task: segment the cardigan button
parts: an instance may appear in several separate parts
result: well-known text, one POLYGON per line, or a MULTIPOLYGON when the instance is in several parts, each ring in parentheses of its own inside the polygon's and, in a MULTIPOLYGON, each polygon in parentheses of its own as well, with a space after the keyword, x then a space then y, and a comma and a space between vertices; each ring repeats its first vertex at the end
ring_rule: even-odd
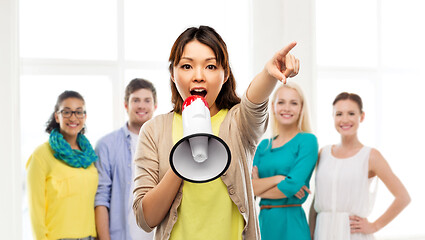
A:
POLYGON ((245 213, 246 209, 244 207, 240 207, 239 209, 241 213, 245 213))
POLYGON ((235 194, 235 192, 234 188, 229 188, 229 194, 231 195, 235 194))

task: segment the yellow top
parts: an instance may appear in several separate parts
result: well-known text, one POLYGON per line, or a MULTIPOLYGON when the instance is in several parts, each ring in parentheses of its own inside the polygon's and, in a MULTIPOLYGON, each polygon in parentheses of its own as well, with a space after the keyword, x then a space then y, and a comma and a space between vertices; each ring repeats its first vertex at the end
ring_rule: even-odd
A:
MULTIPOLYGON (((171 233, 170 239, 175 240, 190 240, 201 239, 206 240, 229 239, 242 239, 242 232, 245 225, 243 218, 237 207, 229 197, 226 185, 222 181, 220 177, 210 182, 204 183, 193 183, 184 181, 182 190, 183 194, 182 200, 178 210, 178 216, 177 221, 174 226, 171 233)), ((174 144, 178 142, 183 137, 182 118, 180 114, 174 114, 172 135, 174 144)), ((211 118, 212 128, 213 134, 218 136, 220 125, 229 110, 225 109, 220 111, 211 118)))
POLYGON ((48 141, 38 147, 30 157, 26 165, 27 171, 27 182, 29 202, 29 210, 35 240, 70 238, 81 238, 91 236, 95 237, 96 233, 94 211, 94 200, 98 183, 98 174, 96 169, 93 164, 86 169, 82 168, 72 168, 62 161, 55 158, 48 141))

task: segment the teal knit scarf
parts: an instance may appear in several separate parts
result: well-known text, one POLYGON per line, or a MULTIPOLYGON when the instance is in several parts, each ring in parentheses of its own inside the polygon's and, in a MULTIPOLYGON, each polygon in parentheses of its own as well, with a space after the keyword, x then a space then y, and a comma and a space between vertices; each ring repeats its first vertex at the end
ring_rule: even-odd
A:
POLYGON ((86 168, 90 166, 98 158, 93 149, 90 143, 86 137, 82 134, 78 134, 77 138, 77 142, 81 150, 72 149, 69 143, 64 139, 62 135, 57 128, 51 131, 49 139, 49 143, 54 152, 54 157, 63 161, 70 166, 76 168, 82 168, 80 167, 86 168))

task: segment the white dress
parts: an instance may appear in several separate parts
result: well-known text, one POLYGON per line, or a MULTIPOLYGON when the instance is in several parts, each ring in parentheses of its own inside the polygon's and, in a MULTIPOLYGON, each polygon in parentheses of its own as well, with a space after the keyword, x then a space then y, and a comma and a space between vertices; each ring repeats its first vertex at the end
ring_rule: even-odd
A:
POLYGON ((375 238, 370 234, 350 233, 350 225, 349 216, 356 215, 364 218, 368 216, 372 209, 375 197, 376 189, 375 183, 372 192, 370 187, 373 180, 377 181, 376 177, 368 179, 368 165, 371 148, 364 146, 358 153, 351 157, 342 159, 332 156, 331 150, 332 146, 324 147, 321 153, 316 175, 315 209, 317 213, 316 225, 314 237, 315 240, 370 240, 375 238))

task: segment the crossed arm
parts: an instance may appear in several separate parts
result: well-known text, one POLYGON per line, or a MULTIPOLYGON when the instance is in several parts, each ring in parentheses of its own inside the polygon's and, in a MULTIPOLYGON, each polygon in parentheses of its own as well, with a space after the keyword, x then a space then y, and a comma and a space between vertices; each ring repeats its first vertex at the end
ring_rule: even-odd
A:
MULTIPOLYGON (((277 188, 277 184, 284 180, 287 176, 280 175, 276 175, 271 177, 263 178, 259 178, 258 172, 258 168, 254 165, 252 172, 252 181, 253 185, 254 195, 262 198, 273 199, 277 199, 286 198, 288 197, 277 188)), ((295 195, 298 199, 302 199, 305 195, 305 192, 310 193, 310 190, 304 185, 295 195)))

